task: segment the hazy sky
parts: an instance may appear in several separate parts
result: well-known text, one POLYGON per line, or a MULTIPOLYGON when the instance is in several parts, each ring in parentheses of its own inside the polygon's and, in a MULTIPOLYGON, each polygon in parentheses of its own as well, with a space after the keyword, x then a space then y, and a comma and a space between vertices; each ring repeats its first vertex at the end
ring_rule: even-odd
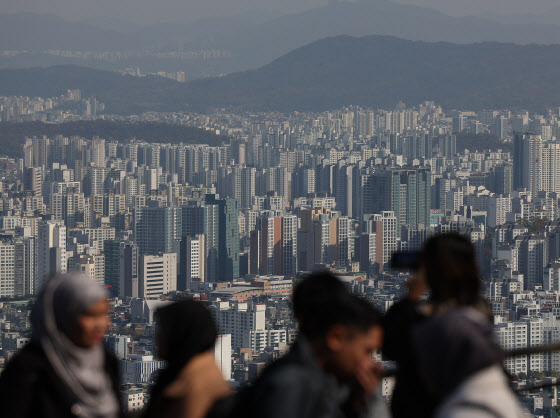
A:
MULTIPOLYGON (((214 16, 230 16, 254 9, 274 11, 279 13, 288 13, 308 9, 325 4, 330 0, 0 0, 0 12, 18 12, 22 11, 43 13, 48 12, 70 19, 82 19, 103 16, 115 17, 145 23, 158 23, 166 21, 187 22, 203 17, 214 16)), ((560 7, 560 0, 397 0, 403 2, 436 8, 446 13, 454 15, 479 15, 485 12, 543 13, 556 6, 560 7)), ((379 0, 361 0, 365 1, 381 1, 379 0)))
POLYGON ((398 0, 399 2, 419 5, 434 8, 452 15, 480 15, 486 12, 506 14, 517 13, 523 13, 538 14, 543 13, 555 7, 560 7, 560 0, 398 0))

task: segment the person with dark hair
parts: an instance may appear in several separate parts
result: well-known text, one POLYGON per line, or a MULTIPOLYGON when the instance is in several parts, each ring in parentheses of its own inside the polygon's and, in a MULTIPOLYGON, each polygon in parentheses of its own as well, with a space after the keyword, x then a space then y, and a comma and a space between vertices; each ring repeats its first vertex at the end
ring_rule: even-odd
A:
POLYGON ((156 382, 145 414, 146 418, 158 417, 191 418, 203 418, 208 414, 214 403, 230 394, 230 388, 217 366, 212 351, 217 338, 217 328, 210 312, 201 303, 189 300, 173 303, 157 310, 157 322, 156 335, 159 357, 167 362, 167 367, 161 371, 156 382))
POLYGON ((430 291, 430 303, 438 309, 448 306, 470 306, 482 309, 481 281, 474 246, 466 237, 453 233, 436 236, 428 240, 421 251, 421 262, 419 271, 417 276, 420 280, 425 282, 430 291))
POLYGON ((331 274, 317 273, 303 280, 295 289, 293 299, 293 313, 299 324, 299 334, 291 350, 283 357, 268 367, 251 388, 240 394, 234 416, 239 417, 295 418, 366 417, 385 417, 388 411, 382 400, 377 396, 381 373, 380 366, 372 360, 372 353, 381 347, 382 337, 381 316, 369 303, 349 293, 342 282, 331 274))
POLYGON ((105 289, 89 277, 78 274, 55 275, 46 282, 31 311, 32 339, 9 363, 0 378, 0 403, 3 417, 79 417, 112 418, 122 416, 118 394, 119 384, 117 359, 104 349, 102 342, 109 325, 109 303, 105 289))
POLYGON ((420 262, 414 277, 410 279, 408 296, 391 307, 385 318, 385 338, 383 352, 386 357, 397 362, 399 369, 391 406, 394 417, 448 417, 455 416, 453 409, 446 406, 442 416, 441 411, 447 400, 469 380, 483 373, 481 382, 493 382, 483 390, 492 396, 471 396, 473 392, 469 392, 469 400, 465 397, 461 416, 515 417, 520 410, 507 384, 506 377, 502 370, 503 352, 495 342, 490 313, 481 295, 481 281, 474 247, 467 237, 452 233, 432 237, 425 244, 420 254, 420 262), (421 301, 421 296, 429 290, 428 302, 421 301), (492 398, 497 402, 489 402, 492 398))

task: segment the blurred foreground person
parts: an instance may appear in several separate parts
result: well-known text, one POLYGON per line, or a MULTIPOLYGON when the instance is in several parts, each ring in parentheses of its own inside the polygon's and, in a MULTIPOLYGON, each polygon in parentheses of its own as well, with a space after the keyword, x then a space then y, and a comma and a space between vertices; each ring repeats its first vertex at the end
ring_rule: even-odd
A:
POLYGON ((381 325, 381 318, 377 311, 365 301, 350 294, 341 281, 329 274, 314 274, 300 283, 295 290, 293 300, 294 315, 300 326, 300 332, 294 345, 286 355, 268 367, 252 386, 241 393, 235 417, 299 418, 387 417, 388 412, 386 405, 378 394, 381 372, 380 366, 372 360, 372 353, 381 347, 383 331, 381 325))
POLYGON ((31 312, 32 337, 31 342, 15 355, 0 378, 0 402, 2 416, 14 418, 21 417, 80 417, 111 418, 121 416, 118 394, 119 385, 117 360, 103 348, 102 342, 109 325, 109 305, 106 292, 97 282, 86 276, 78 274, 56 275, 46 282, 31 312))
POLYGON ((496 342, 490 313, 481 295, 481 284, 474 247, 468 239, 458 234, 444 234, 429 239, 421 252, 418 270, 410 282, 408 297, 394 305, 385 317, 386 337, 383 350, 385 355, 398 363, 399 369, 391 406, 395 417, 489 417, 500 418, 522 416, 522 411, 515 396, 511 390, 503 366, 503 352, 496 342), (426 304, 421 301, 421 296, 427 289, 431 294, 426 304))
POLYGON ((204 418, 216 402, 230 394, 230 388, 217 367, 212 349, 217 339, 217 329, 210 312, 201 304, 190 299, 172 304, 157 310, 157 328, 156 335, 159 357, 167 362, 167 366, 159 375, 151 395, 151 399, 146 411, 145 417, 204 418))

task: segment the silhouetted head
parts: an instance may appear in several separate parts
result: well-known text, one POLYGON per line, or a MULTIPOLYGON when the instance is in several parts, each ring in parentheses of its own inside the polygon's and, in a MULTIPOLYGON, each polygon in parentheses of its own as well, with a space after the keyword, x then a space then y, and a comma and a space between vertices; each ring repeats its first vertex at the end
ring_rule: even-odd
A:
POLYGON ((210 312, 203 304, 192 300, 185 300, 171 304, 157 310, 157 339, 159 356, 169 362, 170 367, 183 367, 191 358, 212 348, 217 338, 217 328, 210 312))
POLYGON ((151 395, 151 400, 147 408, 145 416, 156 416, 157 414, 154 410, 154 403, 161 395, 164 389, 173 382, 186 365, 196 356, 213 348, 217 338, 217 328, 210 312, 203 304, 192 300, 185 300, 172 303, 157 310, 156 315, 157 322, 156 331, 157 352, 160 358, 167 361, 167 367, 160 371, 151 395))
POLYGON ((431 300, 435 305, 450 304, 461 306, 474 306, 480 303, 481 295, 481 285, 475 250, 471 242, 464 236, 454 233, 435 236, 429 239, 422 250, 418 275, 423 277, 431 292, 431 300))
POLYGON ((316 273, 303 280, 296 288, 294 292, 293 303, 294 316, 298 320, 301 335, 311 343, 319 357, 319 361, 326 370, 333 373, 342 380, 352 380, 358 370, 371 362, 371 356, 373 352, 381 347, 383 331, 381 325, 381 316, 376 309, 366 301, 349 293, 344 284, 331 274, 321 273, 316 273))

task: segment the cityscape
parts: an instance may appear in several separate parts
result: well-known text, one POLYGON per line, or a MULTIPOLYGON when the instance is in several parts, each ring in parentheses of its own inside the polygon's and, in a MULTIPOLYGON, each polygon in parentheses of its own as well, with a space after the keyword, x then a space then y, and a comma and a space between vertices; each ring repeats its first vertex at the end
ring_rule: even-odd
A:
MULTIPOLYGON (((334 375, 333 392, 358 409, 330 415, 313 411, 305 417, 373 416, 402 418, 394 402, 404 403, 399 381, 411 369, 420 397, 434 388, 421 384, 425 370, 394 358, 387 342, 396 333, 403 351, 415 341, 409 328, 389 330, 389 319, 402 301, 414 303, 412 313, 428 323, 451 312, 477 311, 462 330, 473 338, 463 345, 430 341, 444 346, 442 365, 458 350, 461 365, 500 365, 498 372, 520 413, 487 415, 554 418, 560 415, 560 139, 560 109, 557 58, 560 28, 543 14, 493 10, 462 16, 398 1, 319 1, 304 12, 294 5, 223 16, 217 11, 195 12, 187 24, 170 13, 167 21, 153 20, 110 18, 60 17, 30 10, 0 13, 0 63, 0 411, 4 406, 2 373, 14 379, 10 366, 27 347, 39 345, 70 393, 74 377, 82 385, 78 364, 101 364, 99 352, 73 340, 76 324, 64 324, 59 314, 78 305, 70 296, 66 307, 45 305, 59 296, 48 285, 76 277, 74 298, 88 307, 67 315, 110 317, 99 344, 115 359, 115 373, 98 379, 93 390, 86 383, 68 406, 73 417, 160 416, 264 416, 219 402, 229 396, 248 405, 264 393, 259 385, 306 347, 327 379, 334 375), (173 347, 162 337, 177 320, 177 336, 189 325, 200 340, 213 332, 215 338, 195 355, 212 354, 201 375, 218 371, 204 414, 161 415, 173 380, 187 376, 170 358, 173 347), (436 302, 437 288, 425 265, 429 243, 446 236, 465 241, 474 254, 477 303, 436 302), (360 376, 346 380, 319 360, 338 325, 369 336, 368 356, 379 379, 371 389, 360 376), (326 317, 325 347, 315 345, 317 323, 309 312, 302 313, 294 295, 318 277, 339 283, 314 291, 308 309, 326 317), (43 38, 12 28, 14 39, 3 35, 12 16, 14 25, 55 28, 43 38), (339 308, 348 317, 331 319, 321 301, 329 291, 334 313, 339 308), (119 399, 94 413, 111 384, 119 399), (194 301, 192 317, 169 313, 194 301), (78 362, 65 364, 63 351, 76 349, 78 362), (109 310, 86 298, 101 292, 109 310), (377 30, 365 31, 367 20, 376 15, 377 30), (357 23, 333 25, 338 15, 357 23), (217 406, 236 414, 208 414, 217 406), (396 24, 393 16, 401 16, 411 31, 396 24), (363 389, 367 406, 352 397, 363 389), (519 53, 519 67, 508 60, 519 53)), ((447 417, 443 403, 418 417, 447 417)), ((406 402, 411 409, 419 399, 411 396, 406 402)), ((434 380, 444 386, 444 372, 434 380)), ((171 338, 175 348, 185 343, 171 338)))
MULTIPOLYGON (((26 318, 29 299, 52 272, 84 271, 112 292, 111 332, 105 340, 118 357, 129 403, 139 405, 161 362, 154 355, 154 311, 187 293, 211 306, 221 334, 214 353, 225 379, 239 385, 254 378, 267 362, 280 356, 295 338, 296 328, 288 306, 293 286, 304 273, 319 269, 337 273, 352 291, 365 297, 383 313, 403 294, 408 274, 390 269, 393 252, 419 250, 428 236, 453 231, 466 235, 475 245, 498 338, 504 350, 537 347, 560 340, 560 257, 558 213, 560 186, 560 108, 543 115, 505 111, 453 111, 448 114, 432 101, 414 107, 383 110, 348 108, 330 112, 287 114, 274 113, 146 114, 128 119, 177 122, 227 135, 228 141, 218 146, 112 141, 103 138, 27 137, 20 158, 2 159, 2 228, 0 293, 4 301, 2 351, 5 361, 27 341, 28 325, 26 318), (487 135, 494 143, 480 141, 480 149, 460 149, 457 135, 487 135)), ((558 376, 560 357, 554 352, 529 355, 504 363, 520 384, 558 376)), ((545 408, 546 394, 527 394, 523 401, 533 408, 545 408)), ((391 379, 383 385, 384 397, 390 397, 391 379)))

